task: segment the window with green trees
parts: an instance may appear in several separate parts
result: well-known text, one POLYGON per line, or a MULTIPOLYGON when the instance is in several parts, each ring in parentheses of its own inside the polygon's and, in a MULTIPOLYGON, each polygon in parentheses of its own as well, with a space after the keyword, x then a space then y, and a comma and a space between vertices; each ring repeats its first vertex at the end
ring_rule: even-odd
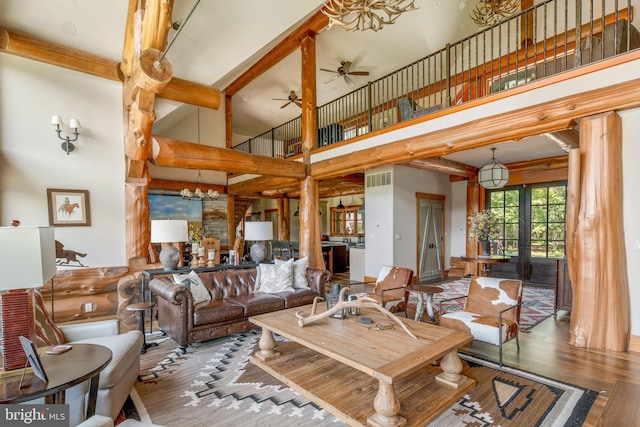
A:
POLYGON ((501 232, 498 241, 499 249, 504 252, 504 255, 511 256, 519 256, 520 211, 520 189, 513 189, 511 190, 504 190, 492 191, 490 194, 490 207, 491 211, 496 212, 495 216, 499 221, 501 232))

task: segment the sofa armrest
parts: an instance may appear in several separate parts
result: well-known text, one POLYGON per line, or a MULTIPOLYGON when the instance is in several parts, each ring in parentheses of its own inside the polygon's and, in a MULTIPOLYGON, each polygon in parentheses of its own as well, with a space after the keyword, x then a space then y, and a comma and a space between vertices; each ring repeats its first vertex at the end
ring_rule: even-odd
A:
POLYGON ((324 296, 325 292, 325 285, 328 280, 330 280, 331 273, 324 269, 317 269, 307 268, 306 275, 307 281, 310 288, 315 291, 324 296))
POLYGON ((67 342, 76 341, 91 338, 118 335, 120 332, 120 324, 119 319, 109 319, 107 320, 57 325, 62 332, 66 343, 67 342))
POLYGON ((189 304, 193 305, 193 297, 190 290, 187 286, 178 285, 172 282, 172 280, 167 277, 161 277, 155 278, 149 283, 149 288, 156 296, 161 297, 171 303, 180 305, 186 300, 189 304))

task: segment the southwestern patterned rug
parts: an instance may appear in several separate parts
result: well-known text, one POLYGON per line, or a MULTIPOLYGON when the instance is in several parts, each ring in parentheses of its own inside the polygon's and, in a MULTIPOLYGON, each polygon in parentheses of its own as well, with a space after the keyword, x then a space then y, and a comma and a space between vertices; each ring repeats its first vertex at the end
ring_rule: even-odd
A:
MULTIPOLYGON (((190 346, 186 354, 176 353, 176 343, 169 338, 160 339, 158 346, 150 348, 141 358, 141 381, 136 383, 133 402, 141 419, 169 427, 178 426, 266 426, 344 426, 341 421, 250 363, 248 359, 257 348, 261 330, 255 330, 190 346)), ((429 425, 442 426, 581 426, 598 393, 507 368, 500 370, 490 363, 462 356, 465 368, 464 374, 476 380, 478 386, 429 425)))

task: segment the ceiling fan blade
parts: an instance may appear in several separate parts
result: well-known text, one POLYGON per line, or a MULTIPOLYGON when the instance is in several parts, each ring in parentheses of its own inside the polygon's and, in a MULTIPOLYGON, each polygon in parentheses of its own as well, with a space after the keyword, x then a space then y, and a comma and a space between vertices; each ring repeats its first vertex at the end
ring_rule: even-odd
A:
POLYGON ((344 78, 345 81, 348 86, 353 86, 355 84, 353 80, 347 75, 345 75, 344 78))
POLYGON ((300 101, 296 101, 294 102, 298 107, 302 108, 302 105, 300 101))
POLYGON ((325 68, 320 68, 321 71, 329 72, 338 74, 338 72, 334 70, 324 69, 325 68))
POLYGON ((292 102, 290 101, 286 103, 280 107, 281 109, 286 107, 287 106, 292 102))
POLYGON ((353 71, 346 73, 350 75, 361 76, 368 76, 369 74, 369 72, 365 71, 353 71))
POLYGON ((274 98, 271 100, 284 101, 289 101, 289 99, 274 98))
POLYGON ((338 74, 329 80, 325 82, 324 83, 326 84, 331 82, 339 78, 340 76, 341 78, 340 74, 338 74))

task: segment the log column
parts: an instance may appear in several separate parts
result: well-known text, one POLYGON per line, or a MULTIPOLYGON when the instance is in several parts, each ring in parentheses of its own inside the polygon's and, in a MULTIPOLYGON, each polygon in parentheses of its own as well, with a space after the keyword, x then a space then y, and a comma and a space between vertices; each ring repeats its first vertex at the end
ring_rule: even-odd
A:
POLYGON ((303 38, 301 43, 302 59, 302 115, 301 119, 303 160, 306 167, 306 177, 301 184, 301 192, 299 212, 300 230, 299 234, 300 248, 300 257, 308 256, 309 261, 309 268, 325 268, 321 250, 318 214, 319 210, 318 189, 318 183, 310 174, 310 157, 311 149, 315 147, 317 143, 316 96, 316 56, 315 33, 309 31, 303 38))
POLYGON ((277 198, 277 210, 278 232, 278 240, 286 241, 290 241, 290 206, 288 198, 277 198))
POLYGON ((571 150, 569 157, 569 175, 567 229, 567 259, 573 291, 573 305, 569 343, 577 347, 618 351, 627 351, 629 342, 631 325, 630 316, 630 299, 629 295, 623 220, 622 151, 622 119, 613 111, 581 119, 580 125, 580 148, 571 150))

